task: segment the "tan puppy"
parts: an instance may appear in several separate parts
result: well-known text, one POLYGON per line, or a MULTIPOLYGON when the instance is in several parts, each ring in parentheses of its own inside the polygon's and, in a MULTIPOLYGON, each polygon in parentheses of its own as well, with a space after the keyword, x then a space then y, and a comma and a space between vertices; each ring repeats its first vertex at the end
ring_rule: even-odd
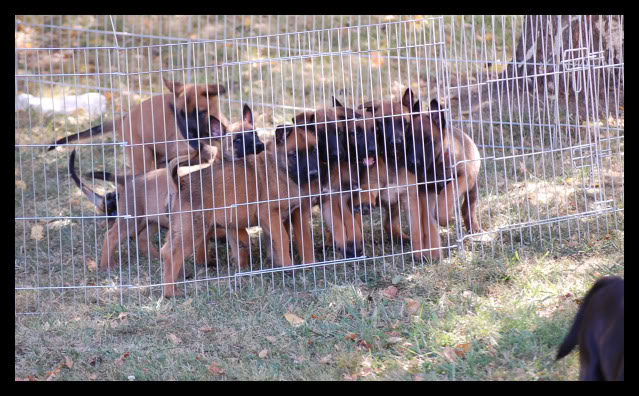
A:
MULTIPOLYGON (((473 233, 481 232, 480 226, 477 215, 478 188, 477 184, 481 163, 480 154, 472 139, 463 132, 447 125, 444 115, 439 106, 435 99, 430 102, 430 111, 435 113, 428 115, 424 114, 413 114, 410 131, 414 132, 415 144, 415 150, 409 150, 409 169, 415 169, 420 182, 424 181, 437 183, 427 183, 429 211, 438 221, 441 226, 447 226, 454 213, 453 202, 463 196, 464 201, 461 207, 461 211, 464 222, 468 230, 473 233), (456 185, 450 181, 457 179, 456 185)), ((420 104, 418 100, 413 107, 413 113, 420 113, 420 104)))
POLYGON ((406 147, 407 139, 405 131, 410 124, 410 113, 413 107, 413 94, 409 87, 404 93, 400 101, 368 102, 359 107, 374 113, 377 131, 379 153, 375 166, 369 168, 362 178, 361 194, 353 200, 353 209, 364 214, 369 212, 371 207, 375 207, 378 203, 387 208, 384 227, 392 239, 400 242, 409 239, 416 258, 426 257, 436 259, 440 257, 440 245, 437 227, 419 194, 417 185, 418 181, 417 176, 406 167, 406 147), (403 234, 400 223, 400 205, 408 211, 410 235, 403 234), (426 253, 425 249, 435 249, 426 253))
POLYGON ((217 96, 226 92, 226 88, 221 85, 186 85, 177 82, 172 83, 164 79, 164 83, 171 92, 167 94, 154 96, 133 107, 130 113, 116 120, 107 122, 76 134, 57 140, 48 150, 54 149, 58 145, 64 144, 115 131, 118 141, 125 141, 133 146, 125 146, 125 162, 133 174, 141 174, 166 165, 172 159, 180 155, 186 155, 190 153, 189 145, 185 142, 179 141, 175 114, 180 114, 184 118, 189 120, 189 130, 194 128, 199 132, 198 136, 209 136, 209 116, 214 116, 228 126, 228 121, 220 114, 217 96))
MULTIPOLYGON (((219 163, 177 179, 177 173, 173 170, 171 174, 181 194, 174 194, 171 199, 170 232, 166 242, 160 251, 164 265, 164 295, 170 297, 177 293, 175 282, 182 272, 183 262, 193 253, 194 245, 204 244, 207 237, 201 233, 210 233, 213 226, 224 228, 231 243, 234 258, 240 266, 246 265, 245 258, 240 252, 249 248, 248 241, 241 241, 237 230, 258 225, 262 227, 265 235, 271 242, 268 252, 275 266, 291 266, 292 261, 289 249, 289 235, 282 222, 300 205, 301 187, 318 178, 319 168, 315 135, 291 126, 279 126, 275 132, 275 139, 264 152, 239 161, 219 163)), ((305 228, 310 228, 310 224, 301 224, 305 228)), ((195 245, 195 250, 202 248, 195 245)))
MULTIPOLYGON (((148 247, 148 254, 152 257, 159 258, 160 256, 157 250, 149 241, 149 236, 158 232, 160 226, 168 227, 168 219, 167 215, 169 194, 174 187, 168 180, 166 168, 154 170, 142 175, 114 176, 106 172, 92 174, 97 178, 115 181, 118 185, 117 192, 108 193, 104 196, 99 195, 82 183, 75 171, 75 150, 72 150, 69 161, 69 170, 75 183, 94 204, 100 213, 104 213, 109 216, 128 215, 133 217, 126 219, 120 216, 111 223, 104 240, 99 264, 101 269, 112 268, 115 263, 115 249, 125 237, 138 236, 139 248, 148 247)), ((171 160, 177 163, 182 160, 187 160, 189 156, 182 156, 171 160)))

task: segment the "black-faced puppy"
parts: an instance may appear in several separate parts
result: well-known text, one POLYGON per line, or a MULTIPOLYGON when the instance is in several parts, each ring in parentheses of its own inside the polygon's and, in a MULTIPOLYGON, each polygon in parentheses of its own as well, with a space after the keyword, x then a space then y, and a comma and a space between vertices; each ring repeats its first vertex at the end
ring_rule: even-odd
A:
POLYGON ((617 277, 605 277, 598 280, 586 295, 576 315, 573 325, 560 347, 556 359, 561 359, 573 350, 575 346, 579 344, 580 360, 580 380, 587 381, 624 381, 624 280, 617 277))
POLYGON ((403 162, 405 151, 405 131, 410 121, 410 115, 415 96, 409 87, 404 92, 400 101, 376 101, 366 102, 358 107, 373 114, 376 124, 378 136, 379 154, 384 156, 384 160, 388 166, 394 166, 396 162, 403 162))
MULTIPOLYGON (((289 235, 282 222, 300 205, 300 195, 304 190, 304 186, 318 178, 319 164, 316 138, 313 134, 292 126, 279 126, 275 132, 275 139, 267 145, 266 150, 256 155, 251 155, 240 161, 221 162, 178 178, 177 172, 171 171, 172 180, 178 187, 181 194, 172 194, 170 202, 170 234, 161 250, 163 263, 164 295, 170 297, 177 293, 175 283, 182 270, 184 260, 196 250, 207 239, 202 233, 209 233, 214 224, 226 230, 235 259, 241 267, 246 265, 241 251, 249 248, 248 241, 240 241, 236 230, 259 225, 271 243, 268 251, 275 266, 291 266, 292 262, 289 246, 289 235)), ((310 228, 310 224, 301 224, 302 227, 310 228)))
MULTIPOLYGON (((99 211, 108 215, 131 215, 129 218, 118 217, 115 221, 109 223, 109 227, 103 243, 101 257, 99 265, 101 269, 112 268, 115 264, 115 251, 120 242, 126 237, 138 236, 139 249, 148 248, 148 255, 159 259, 160 255, 157 250, 149 241, 149 236, 158 232, 160 226, 168 227, 167 210, 169 195, 173 190, 172 183, 167 182, 167 168, 154 170, 141 175, 115 176, 107 172, 93 173, 94 177, 100 178, 100 174, 104 179, 117 183, 117 192, 107 193, 104 197, 94 192, 80 180, 75 171, 75 148, 70 155, 69 164, 69 170, 75 183, 94 204, 99 211)), ((180 156, 171 161, 177 162, 188 160, 188 156, 180 156)))
POLYGON ((53 149, 58 145, 66 144, 109 132, 114 131, 118 141, 126 141, 132 145, 125 147, 125 163, 131 170, 133 174, 141 174, 166 165, 173 158, 191 153, 189 146, 185 141, 176 141, 179 135, 176 126, 176 120, 174 112, 202 121, 195 123, 196 128, 204 130, 208 127, 209 116, 214 116, 225 124, 229 123, 219 111, 218 95, 226 92, 226 88, 221 85, 203 85, 183 84, 178 82, 172 83, 165 79, 164 82, 171 93, 154 96, 133 107, 130 112, 122 117, 91 128, 76 134, 62 138, 53 143, 49 150, 53 149))
MULTIPOLYGON (((478 180, 481 163, 480 154, 473 140, 463 132, 447 124, 444 114, 437 101, 433 99, 430 104, 430 114, 413 114, 409 131, 415 136, 415 142, 420 142, 425 144, 418 144, 411 156, 420 182, 426 181, 428 211, 436 218, 441 226, 447 226, 450 219, 453 215, 453 202, 463 196, 464 200, 461 211, 467 229, 474 233, 482 231, 477 216, 478 180), (456 186, 452 182, 456 178, 456 186)), ((419 100, 414 107, 415 113, 419 111, 419 100)))
MULTIPOLYGON (((186 128, 185 119, 178 114, 178 126, 183 137, 188 139, 189 145, 200 153, 201 164, 189 166, 180 166, 179 171, 181 175, 202 169, 221 161, 236 161, 252 154, 260 154, 266 147, 257 134, 253 124, 253 115, 250 107, 246 103, 243 108, 243 116, 242 120, 234 123, 227 127, 215 117, 211 115, 210 130, 210 136, 216 136, 216 138, 208 139, 202 139, 203 135, 197 136, 198 131, 186 128)), ((202 244, 198 244, 195 255, 195 262, 200 265, 205 264, 208 239, 202 244)), ((209 231, 217 239, 226 238, 226 230, 213 224, 213 229, 209 231)), ((242 241, 248 241, 249 237, 245 228, 235 230, 239 235, 238 239, 242 241)), ((169 174, 179 170, 169 169, 169 174)))

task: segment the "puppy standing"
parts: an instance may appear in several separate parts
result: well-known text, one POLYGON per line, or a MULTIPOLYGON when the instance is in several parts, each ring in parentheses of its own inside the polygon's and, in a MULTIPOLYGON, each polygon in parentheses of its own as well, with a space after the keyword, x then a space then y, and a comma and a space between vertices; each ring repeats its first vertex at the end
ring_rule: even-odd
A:
MULTIPOLYGON (((370 119, 364 121, 362 113, 345 107, 333 98, 334 108, 324 109, 298 114, 293 120, 296 125, 309 124, 304 126, 315 133, 320 151, 320 160, 323 164, 320 179, 322 193, 329 193, 322 198, 322 216, 329 230, 326 234, 325 245, 334 245, 347 259, 363 254, 363 242, 360 213, 352 213, 348 203, 353 194, 352 190, 359 186, 360 166, 372 166, 375 160, 376 150, 376 139, 374 122, 370 119)), ((304 218, 310 218, 310 207, 320 201, 315 199, 309 204, 302 204, 299 210, 304 218)), ((309 247, 296 245, 299 250, 305 251, 309 247)), ((297 213, 292 217, 294 227, 297 220, 297 213)), ((296 244, 300 238, 294 232, 296 244)))
MULTIPOLYGON (((186 120, 181 115, 177 116, 180 132, 188 141, 191 147, 201 153, 205 153, 204 163, 200 165, 188 166, 181 166, 176 170, 179 164, 175 161, 168 169, 168 173, 173 176, 176 172, 180 176, 205 168, 221 161, 231 161, 239 160, 250 154, 258 154, 265 150, 265 146, 255 131, 253 124, 253 115, 250 107, 246 103, 243 108, 243 120, 232 124, 227 128, 223 123, 211 115, 211 135, 220 138, 209 139, 210 145, 203 144, 203 140, 198 139, 198 131, 186 127, 186 120)), ((196 264, 204 265, 206 253, 208 251, 207 240, 202 244, 197 244, 195 259, 196 264)), ((209 230, 217 239, 226 237, 226 230, 213 224, 213 229, 209 230)), ((249 241, 249 235, 243 227, 235 230, 239 235, 238 239, 244 242, 249 241)), ((172 177, 173 187, 178 189, 172 177)), ((244 263, 247 260, 240 260, 244 263)), ((209 232, 204 238, 208 237, 209 232)))
MULTIPOLYGON (((423 114, 416 114, 412 116, 410 131, 414 134, 415 142, 415 148, 410 150, 409 161, 409 168, 416 169, 419 182, 426 182, 438 181, 435 185, 427 183, 425 187, 420 186, 421 190, 428 190, 427 197, 422 193, 422 199, 426 198, 425 204, 429 213, 436 218, 441 226, 447 226, 450 219, 453 215, 454 201, 464 196, 461 212, 466 226, 469 231, 474 233, 481 232, 477 214, 478 186, 478 180, 481 163, 480 154, 473 140, 463 132, 447 125, 446 120, 437 100, 433 99, 430 104, 430 110, 438 113, 429 115, 423 114), (456 183, 451 183, 452 179, 456 179, 456 183)), ((420 112, 420 103, 418 100, 413 107, 413 113, 420 112)))
POLYGON ((134 146, 125 146, 125 162, 132 170, 133 174, 141 174, 163 166, 169 161, 179 155, 185 155, 191 153, 188 144, 182 141, 176 142, 178 134, 174 112, 185 118, 198 121, 189 125, 190 130, 194 128, 207 137, 209 127, 208 116, 214 116, 226 124, 229 123, 219 111, 218 95, 226 92, 226 88, 221 85, 185 85, 178 82, 172 83, 164 79, 164 83, 171 92, 167 94, 154 96, 133 107, 130 113, 116 120, 107 122, 76 134, 59 139, 48 150, 54 149, 56 145, 64 144, 100 135, 114 130, 119 141, 125 141, 134 146))
POLYGON ((598 280, 585 297, 576 315, 573 325, 560 347, 556 359, 561 359, 573 350, 575 346, 579 344, 580 360, 580 380, 587 381, 624 381, 624 280, 617 277, 605 277, 598 280))
MULTIPOLYGON (((120 217, 111 222, 103 243, 101 257, 99 265, 101 269, 112 268, 115 263, 115 251, 120 242, 126 237, 137 235, 139 246, 147 246, 149 255, 153 257, 159 258, 159 253, 150 242, 147 233, 153 234, 158 232, 158 226, 168 227, 167 206, 172 184, 167 182, 167 173, 165 168, 151 171, 141 175, 120 176, 116 177, 106 171, 101 173, 105 179, 114 181, 119 185, 117 191, 101 196, 82 183, 75 171, 75 148, 70 155, 69 164, 69 170, 75 183, 94 204, 99 211, 111 216, 118 215, 129 215, 134 216, 127 219, 120 217)), ((189 156, 181 156, 171 161, 177 162, 186 160, 189 156)), ((100 173, 93 174, 99 178, 100 173)))
POLYGON ((353 206, 355 210, 365 214, 379 202, 387 209, 383 227, 393 240, 403 241, 409 238, 415 258, 428 257, 437 260, 440 256, 440 247, 438 230, 423 204, 424 202, 418 194, 418 177, 405 166, 406 140, 406 131, 410 123, 410 113, 413 107, 413 91, 409 88, 404 91, 401 101, 367 102, 359 107, 374 114, 378 139, 377 145, 380 149, 375 165, 370 168, 363 177, 362 193, 354 199, 353 206), (408 210, 410 237, 403 233, 400 224, 400 205, 408 210))
MULTIPOLYGON (((170 177, 168 169, 173 169, 182 161, 196 162, 196 157, 180 156, 172 160, 168 168, 162 168, 139 175, 115 176, 108 172, 88 172, 86 176, 118 183, 118 189, 103 196, 96 193, 82 183, 75 172, 75 150, 72 151, 69 164, 70 173, 75 183, 94 204, 99 211, 110 216, 121 215, 135 216, 130 219, 119 218, 109 222, 109 229, 104 239, 100 264, 101 268, 113 267, 115 260, 115 251, 120 242, 127 236, 138 235, 139 246, 148 246, 150 256, 159 259, 160 255, 153 245, 149 243, 149 236, 159 232, 159 226, 168 227, 169 221, 167 214, 169 195, 178 192, 170 177)), ((231 134, 222 137, 224 144, 218 145, 222 155, 214 157, 212 161, 219 161, 223 158, 228 161, 239 159, 258 150, 263 151, 264 145, 253 132, 231 134)), ((214 132, 224 134, 227 129, 212 115, 212 128, 214 132)), ((244 131, 243 122, 232 124, 230 129, 235 132, 244 131)), ((204 263, 203 257, 197 263, 204 263)), ((217 233, 217 237, 225 235, 217 233)))
MULTIPOLYGON (((166 242, 160 251, 164 264, 164 295, 170 297, 177 293, 175 281, 182 272, 184 260, 192 254, 194 249, 200 249, 206 238, 202 233, 210 231, 214 224, 226 229, 235 260, 243 267, 240 251, 248 249, 248 241, 238 241, 240 235, 236 230, 258 225, 262 227, 265 235, 271 242, 272 252, 268 251, 275 266, 291 266, 292 262, 289 250, 289 236, 282 222, 298 207, 301 188, 318 177, 319 167, 315 136, 299 128, 279 126, 275 132, 275 146, 269 145, 264 152, 239 161, 218 163, 175 180, 181 193, 172 195, 170 206, 171 212, 182 211, 170 215, 171 230, 166 242)), ((310 224, 301 224, 305 228, 310 228, 310 224)), ((178 176, 173 172, 172 177, 178 176)))

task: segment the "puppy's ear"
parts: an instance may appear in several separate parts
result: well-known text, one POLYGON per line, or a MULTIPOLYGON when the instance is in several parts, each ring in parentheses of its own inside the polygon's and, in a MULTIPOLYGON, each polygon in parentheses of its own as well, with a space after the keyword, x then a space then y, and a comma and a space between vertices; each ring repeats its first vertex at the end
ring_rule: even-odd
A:
POLYGON ((417 113, 421 111, 421 104, 419 100, 418 100, 413 104, 412 109, 412 111, 413 113, 417 113))
POLYGON ((374 101, 370 101, 364 103, 359 106, 358 105, 358 109, 364 109, 367 111, 372 112, 373 109, 378 107, 379 103, 380 102, 374 101))
POLYGON ((293 130, 294 127, 289 125, 280 125, 276 127, 275 134, 275 139, 277 144, 284 144, 287 138, 293 130))
POLYGON ((213 137, 218 137, 223 135, 226 134, 227 129, 225 125, 217 118, 214 116, 210 116, 210 136, 213 137))
POLYGON ((332 99, 334 107, 344 107, 333 95, 332 99))
POLYGON ((253 118, 252 111, 249 105, 248 104, 244 104, 243 109, 243 120, 251 125, 253 125, 253 118))
POLYGON ((437 126, 441 129, 447 128, 446 127, 446 122, 445 118, 444 113, 441 109, 439 104, 437 100, 433 99, 430 103, 430 110, 433 111, 438 111, 438 113, 436 114, 431 114, 431 118, 437 126), (441 126, 440 123, 440 119, 441 121, 441 126))
POLYGON ((163 78, 165 86, 172 92, 176 95, 180 95, 183 92, 184 88, 184 84, 180 82, 175 81, 173 82, 169 81, 165 78, 163 78))
POLYGON ((224 85, 209 84, 207 88, 209 97, 210 96, 215 96, 219 95, 224 94, 226 93, 226 89, 224 85))
POLYGON ((402 104, 408 108, 412 108, 414 95, 411 89, 407 88, 403 95, 402 100, 402 104))
MULTIPOLYGON (((303 112, 298 114, 292 119, 292 120, 295 125, 313 124, 315 121, 315 112, 303 112)), ((315 128, 311 125, 307 125, 307 129, 315 130, 313 129, 315 128)))

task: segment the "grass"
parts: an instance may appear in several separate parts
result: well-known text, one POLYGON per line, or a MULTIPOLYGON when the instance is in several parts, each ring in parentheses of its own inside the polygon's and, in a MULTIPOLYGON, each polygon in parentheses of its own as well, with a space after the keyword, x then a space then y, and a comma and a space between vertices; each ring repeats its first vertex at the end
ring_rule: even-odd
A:
MULTIPOLYGON (((485 235, 471 237, 455 225, 440 228, 446 259, 435 263, 413 261, 409 244, 392 244, 383 236, 380 210, 364 218, 365 254, 388 257, 256 275, 238 275, 227 254, 227 244, 218 243, 208 252, 217 264, 197 268, 191 259, 186 260, 185 299, 162 300, 160 262, 137 252, 135 240, 121 244, 120 268, 107 272, 95 270, 106 228, 105 219, 94 219, 95 209, 68 178, 68 149, 46 153, 44 147, 15 147, 15 216, 29 218, 15 222, 15 334, 16 378, 71 380, 183 379, 258 380, 570 380, 578 378, 577 353, 553 364, 554 354, 576 311, 577 303, 599 275, 623 275, 624 208, 623 191, 623 108, 618 119, 598 120, 602 148, 611 148, 612 156, 601 157, 599 167, 579 168, 573 159, 593 151, 550 150, 551 129, 536 125, 549 122, 511 100, 510 106, 493 104, 474 114, 450 120, 481 145, 479 216, 485 235), (599 208, 597 201, 609 201, 615 210, 585 217, 579 215, 599 208), (299 328, 286 321, 287 312, 305 320, 299 328), (515 123, 511 126, 460 122, 481 120, 515 123), (493 149, 490 144, 514 148, 493 149), (535 147, 534 153, 519 147, 535 147)), ((424 101, 446 92, 441 61, 396 60, 397 55, 437 58, 436 46, 397 49, 398 45, 436 42, 442 26, 448 57, 464 58, 461 49, 474 49, 470 58, 495 61, 490 71, 478 63, 448 62, 450 77, 460 85, 497 72, 495 64, 513 54, 517 25, 512 18, 474 16, 437 19, 366 29, 341 29, 312 34, 254 38, 248 48, 239 41, 119 50, 17 51, 17 73, 35 73, 39 78, 17 78, 18 91, 45 97, 85 93, 82 84, 100 86, 107 99, 106 119, 147 97, 148 91, 163 92, 161 75, 181 81, 222 81, 230 92, 220 100, 230 121, 238 120, 242 102, 252 103, 256 124, 266 139, 276 124, 287 122, 299 109, 323 106, 333 94, 350 105, 391 93, 397 97, 409 85, 424 101), (334 51, 352 49, 352 54, 286 58, 305 51, 334 51), (78 73, 128 71, 128 75, 83 76, 78 73), (191 50, 191 65, 203 68, 183 70, 191 50), (46 76, 61 71, 72 76, 46 76), (293 48, 278 53, 277 45, 293 48)), ((386 21, 384 17, 229 18, 225 22, 197 17, 189 32, 188 17, 152 18, 135 16, 115 19, 117 30, 184 37, 194 34, 209 39, 234 34, 244 37, 386 21)), ((99 123, 100 119, 84 113, 49 115, 33 110, 16 112, 15 144, 41 144, 99 123)), ((15 35, 22 48, 72 47, 111 45, 112 35, 22 26, 15 35)), ((78 173, 94 169, 125 171, 119 146, 105 145, 78 148, 78 173)), ((572 124, 551 147, 565 148, 591 140, 585 123, 562 115, 552 122, 572 124)), ((252 229, 252 269, 270 268, 259 228, 252 229)), ((322 222, 316 207, 313 218, 316 252, 321 260, 341 259, 340 254, 321 246, 322 222)), ((110 22, 99 17, 65 16, 64 24, 111 31, 110 22)), ((121 47, 166 44, 162 39, 119 36, 121 47)), ((26 22, 58 25, 56 17, 25 17, 26 22)), ((159 248, 166 232, 152 241, 159 248)))
POLYGON ((157 299, 141 305, 66 303, 46 302, 59 312, 40 315, 16 315, 16 377, 46 379, 67 357, 73 361, 72 368, 63 367, 55 375, 55 380, 126 380, 132 375, 137 380, 368 380, 563 380, 577 378, 578 362, 574 354, 557 363, 553 362, 555 352, 577 309, 576 299, 582 297, 598 276, 610 274, 623 276, 623 240, 613 233, 608 237, 564 249, 556 247, 543 253, 522 249, 519 255, 489 261, 475 260, 468 263, 439 263, 425 266, 399 277, 379 274, 366 282, 358 281, 330 285, 323 291, 290 293, 258 286, 244 289, 232 295, 221 293, 210 298, 200 297, 172 300, 157 299), (296 328, 284 316, 290 312, 305 321, 296 328), (225 374, 212 374, 208 369, 214 362, 225 374))

